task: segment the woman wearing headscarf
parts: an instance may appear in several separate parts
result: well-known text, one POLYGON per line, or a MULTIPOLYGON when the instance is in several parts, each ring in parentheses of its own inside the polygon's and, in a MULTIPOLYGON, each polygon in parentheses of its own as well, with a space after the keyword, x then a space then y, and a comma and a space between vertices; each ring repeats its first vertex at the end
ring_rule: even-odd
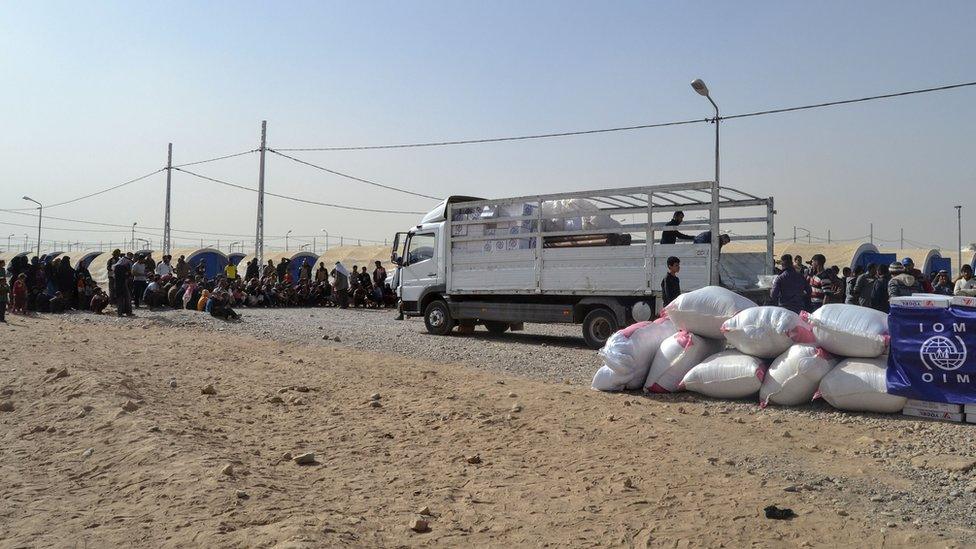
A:
POLYGON ((57 289, 62 295, 67 309, 73 307, 77 301, 76 295, 77 287, 76 273, 75 269, 71 267, 70 257, 64 255, 60 260, 57 270, 55 274, 57 289))
POLYGON ((340 307, 344 309, 348 308, 349 280, 350 273, 340 261, 336 261, 334 269, 330 272, 334 279, 334 287, 337 300, 340 307))

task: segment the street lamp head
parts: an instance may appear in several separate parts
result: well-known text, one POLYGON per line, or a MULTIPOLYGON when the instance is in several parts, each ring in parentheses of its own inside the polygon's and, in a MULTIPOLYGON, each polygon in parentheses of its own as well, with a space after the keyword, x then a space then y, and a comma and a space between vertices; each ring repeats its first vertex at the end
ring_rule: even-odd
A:
POLYGON ((700 79, 696 79, 691 82, 691 87, 699 94, 703 96, 708 97, 709 95, 709 91, 705 83, 700 79))

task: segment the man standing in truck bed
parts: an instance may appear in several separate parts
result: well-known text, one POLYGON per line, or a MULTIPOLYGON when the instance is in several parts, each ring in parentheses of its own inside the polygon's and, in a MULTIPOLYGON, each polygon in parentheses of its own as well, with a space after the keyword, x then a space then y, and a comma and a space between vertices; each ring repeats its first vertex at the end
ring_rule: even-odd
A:
MULTIPOLYGON (((661 243, 662 245, 669 244, 675 244, 677 240, 693 241, 695 237, 693 236, 684 234, 676 230, 665 230, 662 232, 661 243)), ((675 211, 672 218, 666 225, 676 227, 683 223, 684 215, 682 211, 675 211)))

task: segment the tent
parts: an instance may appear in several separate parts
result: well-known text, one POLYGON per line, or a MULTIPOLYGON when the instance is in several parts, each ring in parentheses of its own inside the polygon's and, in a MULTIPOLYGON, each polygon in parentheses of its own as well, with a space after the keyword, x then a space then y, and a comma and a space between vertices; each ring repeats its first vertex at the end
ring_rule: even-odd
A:
POLYGON ((196 269, 201 262, 205 265, 205 278, 210 279, 224 273, 223 272, 228 263, 228 256, 219 250, 214 248, 183 248, 171 250, 170 254, 173 258, 171 263, 175 267, 180 256, 184 256, 192 271, 196 269))
MULTIPOLYGON (((812 244, 789 241, 774 243, 774 258, 778 259, 782 254, 800 255, 806 263, 812 255, 819 253, 825 255, 827 267, 835 265, 841 268, 848 267, 853 267, 859 264, 866 264, 866 260, 874 254, 879 254, 878 248, 871 243, 862 243, 812 244)), ((765 252, 767 244, 763 241, 742 241, 738 242, 734 241, 722 248, 722 253, 732 253, 765 252)))
MULTIPOLYGON (((314 276, 315 266, 319 256, 313 253, 305 251, 301 251, 291 252, 288 251, 284 252, 273 252, 264 254, 264 265, 267 265, 268 261, 272 260, 277 267, 281 260, 286 258, 290 260, 290 271, 294 280, 298 281, 300 274, 300 269, 303 263, 308 262, 312 265, 313 276, 314 276)), ((251 254, 248 254, 239 261, 238 265, 244 265, 244 267, 239 267, 239 272, 243 279, 243 273, 246 269, 246 265, 255 257, 251 254)))
POLYGON ((320 256, 319 261, 325 263, 326 267, 331 270, 336 261, 340 261, 350 270, 355 266, 368 266, 371 272, 374 267, 376 261, 380 261, 391 275, 395 266, 391 262, 391 247, 384 245, 374 245, 370 246, 345 246, 330 248, 320 256))
POLYGON ((21 256, 25 256, 29 254, 29 252, 16 252, 10 251, 12 252, 7 252, 0 254, 0 260, 3 260, 5 263, 5 268, 9 268, 11 262, 13 258, 21 256))
POLYGON ((241 260, 245 257, 246 254, 241 252, 233 252, 228 254, 228 258, 229 262, 236 266, 240 264, 241 260))
POLYGON ((904 258, 910 258, 914 261, 915 265, 922 273, 927 275, 938 271, 936 264, 941 257, 939 249, 919 248, 911 249, 886 249, 882 251, 896 256, 896 261, 900 261, 904 258))
POLYGON ((110 252, 96 251, 85 251, 76 253, 78 254, 73 256, 72 266, 76 269, 83 267, 87 268, 98 255, 110 252))

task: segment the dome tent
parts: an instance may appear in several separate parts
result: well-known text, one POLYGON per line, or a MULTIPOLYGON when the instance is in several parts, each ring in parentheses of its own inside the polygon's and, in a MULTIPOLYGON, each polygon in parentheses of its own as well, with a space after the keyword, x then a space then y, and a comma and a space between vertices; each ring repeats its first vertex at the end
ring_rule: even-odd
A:
POLYGON ((224 270, 228 263, 228 256, 219 250, 214 248, 181 248, 179 249, 173 249, 168 255, 172 256, 171 264, 175 267, 180 256, 184 256, 185 260, 189 264, 191 272, 195 271, 199 264, 203 263, 205 267, 205 278, 211 279, 223 274, 224 270))
POLYGON ((86 251, 80 252, 75 256, 73 256, 72 266, 76 269, 84 267, 84 268, 88 268, 92 261, 101 254, 110 252, 98 251, 93 250, 91 251, 86 251))
MULTIPOLYGON (((290 271, 292 276, 295 281, 299 280, 301 266, 306 262, 311 264, 314 277, 315 266, 319 256, 313 253, 305 251, 301 251, 291 252, 288 251, 284 252, 273 252, 264 254, 264 266, 271 260, 276 267, 284 258, 290 260, 290 271)), ((246 271, 246 265, 254 258, 253 254, 249 254, 241 259, 239 263, 239 272, 243 276, 243 271, 246 271)))
POLYGON ((242 259, 247 255, 241 252, 232 252, 228 254, 228 261, 232 264, 236 266, 240 264, 242 259))
MULTIPOLYGON (((789 241, 774 243, 774 259, 778 259, 782 254, 800 255, 806 263, 815 254, 823 254, 826 259, 826 267, 836 265, 842 269, 846 267, 853 267, 859 264, 864 264, 864 260, 872 255, 880 253, 877 247, 869 243, 848 243, 826 244, 805 243, 789 241)), ((738 242, 734 240, 722 248, 722 253, 755 252, 765 252, 766 248, 765 242, 757 241, 742 241, 738 242)))
POLYGON ((941 257, 939 249, 921 248, 915 248, 907 249, 884 249, 882 253, 894 254, 899 262, 904 258, 912 258, 916 268, 926 275, 932 274, 933 270, 938 271, 939 269, 934 267, 941 257))
POLYGON ((391 262, 391 247, 383 245, 373 245, 371 246, 344 246, 331 248, 322 254, 319 259, 330 271, 336 261, 341 261, 350 271, 353 266, 368 266, 370 272, 374 267, 375 261, 379 261, 392 275, 392 271, 395 267, 391 262))

